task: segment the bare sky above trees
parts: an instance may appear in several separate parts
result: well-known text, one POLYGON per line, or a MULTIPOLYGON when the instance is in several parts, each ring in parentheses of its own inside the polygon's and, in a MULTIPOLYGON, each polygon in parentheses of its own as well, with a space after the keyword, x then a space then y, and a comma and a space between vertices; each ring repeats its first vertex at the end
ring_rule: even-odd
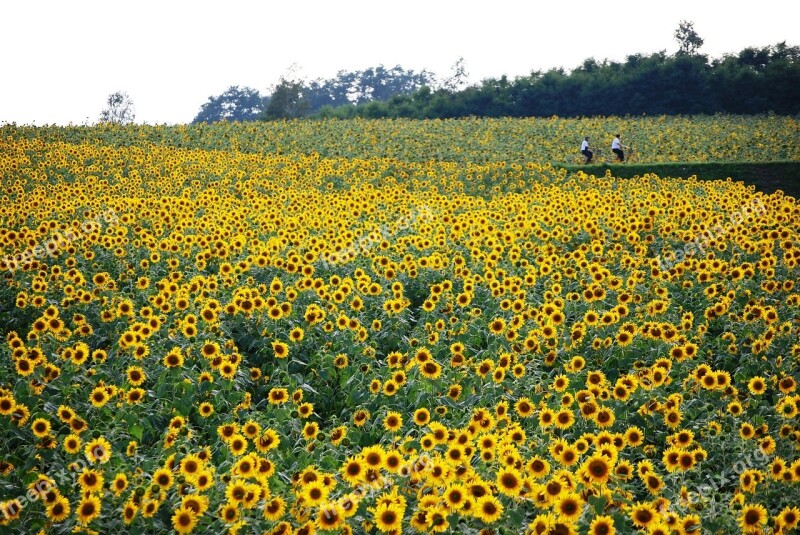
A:
POLYGON ((126 91, 136 106, 136 122, 157 123, 189 123, 209 96, 219 94, 232 85, 249 86, 264 92, 294 65, 299 66, 298 76, 331 78, 340 70, 357 70, 382 64, 417 70, 428 69, 445 78, 458 58, 463 56, 471 83, 505 74, 511 78, 554 67, 573 68, 589 57, 622 61, 628 54, 678 50, 673 35, 681 20, 691 21, 704 42, 700 52, 716 57, 750 46, 764 46, 784 41, 796 46, 800 40, 797 21, 800 10, 795 0, 763 0, 745 9, 694 0, 618 3, 528 2, 501 0, 482 2, 408 0, 400 3, 353 1, 268 2, 233 0, 219 3, 153 0, 87 1, 34 0, 0 3, 4 49, 0 56, 0 123, 76 124, 96 122, 110 93, 126 91))

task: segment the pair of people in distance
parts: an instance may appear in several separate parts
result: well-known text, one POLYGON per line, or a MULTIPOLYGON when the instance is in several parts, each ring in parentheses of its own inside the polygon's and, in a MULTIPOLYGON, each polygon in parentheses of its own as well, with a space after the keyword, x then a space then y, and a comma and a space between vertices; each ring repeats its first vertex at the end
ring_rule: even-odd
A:
MULTIPOLYGON (((625 160, 624 150, 629 150, 629 148, 621 143, 621 134, 616 134, 612 142, 611 149, 612 151, 617 157, 620 162, 624 162, 625 160)), ((593 151, 598 149, 590 145, 590 137, 586 135, 581 145, 581 153, 586 157, 585 164, 591 163, 594 155, 593 151)))

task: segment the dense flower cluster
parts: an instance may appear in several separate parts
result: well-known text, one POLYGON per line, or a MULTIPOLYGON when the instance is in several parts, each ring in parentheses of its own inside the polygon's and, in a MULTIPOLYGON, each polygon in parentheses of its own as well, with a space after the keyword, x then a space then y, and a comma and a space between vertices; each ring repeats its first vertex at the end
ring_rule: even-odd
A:
POLYGON ((616 133, 623 134, 625 145, 632 146, 639 162, 686 162, 800 160, 800 120, 792 116, 753 116, 716 115, 712 116, 663 116, 564 118, 481 118, 419 121, 403 119, 381 120, 325 120, 258 123, 225 123, 188 125, 171 127, 155 126, 123 127, 109 124, 96 127, 30 127, 9 125, 0 129, 0 138, 27 138, 32 136, 51 142, 114 144, 128 146, 164 145, 173 147, 269 154, 317 154, 330 158, 390 158, 406 161, 423 162, 439 160, 481 163, 505 161, 572 162, 580 158, 579 147, 585 136, 591 136, 592 145, 601 148, 603 155, 596 154, 596 160, 614 160, 609 148, 616 133))
MULTIPOLYGON (((335 136, 336 122, 313 134, 308 123, 205 127, 197 141, 186 127, 84 128, 82 143, 67 129, 17 129, 0 140, 0 317, 0 530, 112 532, 414 533, 610 533, 791 532, 800 520, 796 499, 800 481, 799 307, 800 205, 781 193, 767 195, 732 181, 567 176, 545 164, 492 158, 506 149, 499 139, 468 140, 452 133, 473 128, 475 121, 386 124, 411 139, 431 138, 459 159, 444 161, 422 152, 407 158, 372 157, 382 138, 335 136), (363 157, 235 150, 274 133, 277 127, 291 139, 344 148, 363 157), (202 146, 212 133, 228 144, 223 151, 202 146), (707 233, 738 213, 724 234, 707 233), (703 246, 676 257, 689 241, 703 246), (169 142, 148 139, 158 128, 169 142)), ((506 129, 526 131, 529 121, 499 121, 506 129)), ((725 145, 712 130, 709 145, 725 145)))

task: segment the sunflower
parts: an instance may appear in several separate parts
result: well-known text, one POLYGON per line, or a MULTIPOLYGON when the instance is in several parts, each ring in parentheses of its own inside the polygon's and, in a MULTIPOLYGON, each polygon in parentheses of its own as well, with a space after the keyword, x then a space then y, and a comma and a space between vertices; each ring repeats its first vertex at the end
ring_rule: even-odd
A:
POLYGON ((182 506, 176 510, 171 518, 173 527, 177 533, 184 534, 192 532, 196 526, 197 522, 197 517, 196 513, 193 509, 182 506))
POLYGON ((45 437, 49 435, 51 429, 51 425, 49 421, 43 418, 37 418, 32 422, 31 427, 33 433, 36 437, 41 438, 45 437))
POLYGON ((339 503, 332 502, 328 502, 320 506, 316 522, 316 526, 323 531, 330 530, 337 530, 341 528, 346 521, 345 511, 339 503))
MULTIPOLYGON (((697 462, 694 453, 684 451, 680 453, 678 460, 678 464, 681 470, 685 471, 693 468, 697 462)), ((649 483, 648 481, 648 486, 650 486, 649 483)))
POLYGON ((594 483, 601 484, 605 484, 608 482, 611 472, 612 466, 609 460, 606 456, 599 454, 595 454, 585 460, 582 466, 582 471, 586 473, 590 480, 594 483))
POLYGON ((144 399, 146 395, 146 391, 141 388, 132 388, 125 394, 125 398, 128 404, 135 405, 141 403, 144 399))
POLYGON ((451 512, 456 512, 464 507, 465 502, 469 499, 467 491, 463 484, 457 483, 453 483, 446 488, 443 494, 444 499, 451 512))
POLYGON ((551 468, 549 462, 537 455, 531 457, 527 463, 527 472, 535 479, 540 479, 547 476, 549 473, 551 468))
POLYGON ((153 474, 152 480, 154 484, 159 486, 161 489, 166 490, 170 488, 173 484, 174 478, 170 469, 166 468, 158 468, 153 474))
POLYGON ((229 449, 235 456, 239 456, 244 454, 248 447, 248 443, 247 438, 243 435, 238 433, 234 433, 228 442, 229 449))
POLYGON ((502 516, 504 509, 503 505, 494 495, 487 494, 477 499, 474 509, 474 515, 485 523, 492 523, 498 520, 502 516))
POLYGON ((109 486, 110 489, 115 496, 118 497, 128 488, 129 482, 127 476, 123 473, 117 473, 115 477, 111 482, 109 486))
POLYGON ((683 453, 679 448, 671 447, 664 450, 662 457, 662 461, 664 464, 667 471, 671 473, 679 469, 680 465, 681 455, 683 453))
POLYGON ((442 369, 441 365, 437 362, 433 360, 429 360, 419 365, 420 372, 425 378, 430 379, 437 379, 441 375, 442 369))
POLYGON ((680 519, 673 513, 666 513, 664 523, 671 527, 673 531, 677 527, 680 534, 690 534, 699 532, 702 526, 700 517, 696 514, 689 514, 680 519))
POLYGON ((283 517, 286 509, 285 501, 281 497, 277 496, 266 501, 263 511, 264 518, 271 521, 276 521, 283 517))
POLYGON ((57 496, 55 500, 47 506, 47 510, 46 513, 49 520, 53 522, 58 523, 66 519, 70 513, 70 505, 68 499, 62 496, 57 496))
POLYGON ((183 366, 184 362, 184 358, 181 352, 180 348, 176 347, 169 351, 163 358, 162 362, 165 367, 170 368, 179 368, 183 366))
POLYGON ((328 487, 321 481, 313 481, 303 487, 302 492, 303 503, 308 507, 313 507, 319 505, 327 499, 329 492, 328 487))
POLYGON ((20 499, 13 499, 5 501, 0 501, 0 513, 2 513, 3 518, 0 522, 0 526, 7 525, 12 520, 18 519, 24 507, 20 499))
POLYGON ((673 442, 676 447, 685 449, 692 445, 694 438, 694 434, 691 430, 687 429, 682 429, 672 435, 669 439, 673 442))
MULTIPOLYGON (((387 396, 392 396, 397 393, 398 389, 398 384, 393 379, 389 379, 384 383, 383 388, 383 393, 387 396)), ((380 381, 375 380, 376 386, 374 393, 378 393, 381 389, 380 381)))
POLYGON ((212 404, 208 402, 202 402, 198 407, 198 412, 203 418, 207 418, 211 416, 214 412, 214 408, 212 404))
MULTIPOLYGON (((673 532, 672 528, 664 522, 659 522, 650 525, 648 529, 648 535, 671 535, 673 532)), ((692 534, 692 529, 687 532, 692 534)))
MULTIPOLYGON (((296 343, 301 342, 304 338, 304 333, 303 329, 299 327, 294 327, 290 333, 289 337, 291 341, 296 343)), ((276 355, 277 357, 277 352, 276 355)))
POLYGON ((651 504, 639 502, 634 505, 630 510, 629 515, 634 525, 640 528, 646 528, 652 524, 658 522, 661 517, 655 508, 651 504))
POLYGON ((278 341, 273 341, 271 345, 276 358, 283 359, 288 357, 289 349, 288 345, 286 343, 278 341))
POLYGON ((584 502, 578 494, 573 492, 560 495, 555 507, 555 511, 560 519, 570 524, 576 522, 583 512, 584 507, 584 502))
POLYGON ((248 491, 246 480, 239 478, 235 478, 230 481, 226 487, 225 491, 225 495, 229 503, 233 504, 240 505, 245 501, 248 491))
POLYGON ((427 509, 427 515, 431 533, 439 533, 447 531, 450 526, 448 518, 448 509, 439 505, 427 509))
MULTIPOLYGON (((233 472, 237 475, 242 477, 247 478, 253 475, 259 463, 257 455, 249 454, 243 456, 237 460, 233 468, 233 472)), ((182 472, 183 470, 183 462, 182 464, 182 472)))
POLYGON ((496 475, 496 484, 499 491, 505 495, 513 497, 518 495, 523 484, 523 479, 518 471, 510 466, 499 469, 496 475))
POLYGON ((275 466, 273 462, 268 459, 258 458, 255 477, 260 483, 265 484, 267 483, 269 478, 274 474, 275 470, 275 466))
POLYGON ((84 453, 88 461, 93 463, 97 462, 104 464, 110 460, 111 456, 111 445, 103 436, 90 440, 86 445, 84 449, 84 453))
POLYGON ((573 412, 567 408, 563 408, 555 414, 555 425, 558 429, 563 430, 569 429, 573 425, 575 421, 575 417, 573 412))
POLYGON ((402 415, 398 412, 393 411, 389 411, 383 421, 384 428, 390 432, 396 432, 402 427, 403 423, 402 415))
POLYGON ((516 402, 514 406, 516 411, 520 417, 525 418, 529 417, 533 414, 534 406, 530 399, 526 397, 520 397, 516 402))
POLYGON ((797 384, 794 378, 790 376, 786 376, 781 379, 778 383, 779 388, 783 394, 788 394, 793 392, 797 389, 797 384))
POLYGON ((598 427, 605 428, 611 427, 615 420, 615 414, 613 410, 607 407, 602 407, 596 412, 594 416, 594 420, 598 427))
POLYGON ((209 489, 214 483, 214 476, 213 472, 207 469, 202 469, 204 470, 199 471, 194 480, 194 485, 197 490, 201 492, 209 489))
POLYGON ((680 410, 676 409, 670 409, 664 412, 664 421, 667 426, 671 429, 673 429, 680 425, 683 418, 683 415, 680 410))
POLYGON ((783 527, 787 532, 797 527, 800 522, 800 509, 796 506, 786 506, 778 516, 776 523, 783 527))
POLYGON ((305 424, 302 433, 303 437, 307 440, 313 440, 316 438, 319 431, 319 425, 315 422, 310 422, 305 424))
POLYGON ((122 509, 122 520, 126 526, 130 524, 136 516, 139 511, 139 507, 134 503, 130 501, 126 501, 122 509))
POLYGON ((224 523, 229 524, 235 524, 239 519, 240 514, 237 506, 233 504, 228 503, 219 508, 219 517, 224 523))
POLYGON ((566 445, 561 451, 557 458, 560 463, 564 466, 571 466, 579 461, 579 453, 577 449, 572 445, 566 445))
POLYGON ((12 395, 4 394, 0 396, 0 415, 7 416, 11 415, 15 411, 16 407, 16 403, 12 395))
POLYGON ((489 329, 492 334, 499 335, 505 330, 506 326, 506 321, 502 318, 498 317, 489 322, 489 329))
POLYGON ((403 512, 399 505, 393 504, 381 503, 372 511, 375 524, 375 527, 382 532, 398 532, 401 528, 403 516, 403 512))
POLYGON ((589 535, 615 535, 616 531, 614 524, 614 520, 611 516, 603 515, 594 518, 589 528, 589 535))
POLYGON ((82 441, 78 435, 73 434, 69 434, 64 438, 63 445, 64 449, 67 453, 74 454, 79 452, 82 445, 82 441))
POLYGON ((766 381, 763 377, 757 376, 752 378, 748 382, 748 389, 752 395, 762 395, 766 390, 766 381))
POLYGON ((343 479, 354 486, 363 481, 364 474, 366 470, 366 467, 361 457, 349 457, 342 465, 341 471, 343 479))
POLYGON ((100 498, 92 494, 83 497, 79 503, 76 512, 78 523, 85 526, 89 524, 100 515, 101 509, 101 503, 100 498))
POLYGON ((104 477, 102 473, 98 471, 86 468, 84 468, 79 476, 78 481, 82 490, 92 493, 101 491, 104 483, 104 477))
POLYGON ((329 437, 332 445, 337 446, 342 443, 347 436, 347 426, 339 426, 331 430, 329 437))
POLYGON ((419 408, 414 412, 413 419, 415 425, 420 426, 426 425, 430 420, 430 411, 425 408, 419 408))
POLYGON ((214 382, 214 378, 212 374, 206 371, 202 372, 198 375, 198 383, 212 383, 214 382))
POLYGON ((359 501, 363 495, 363 493, 359 491, 358 493, 353 493, 347 494, 343 496, 338 499, 338 503, 342 508, 344 512, 345 517, 349 518, 356 514, 358 510, 359 501))
POLYGON ((269 392, 268 396, 268 400, 270 404, 280 405, 287 402, 289 398, 287 389, 283 388, 272 388, 269 392))
POLYGON ((634 426, 627 429, 624 434, 625 440, 628 446, 632 447, 636 447, 642 444, 644 440, 645 436, 643 431, 638 427, 634 426))
POLYGON ((366 467, 373 469, 379 469, 384 467, 385 455, 386 455, 384 449, 379 445, 374 445, 362 450, 361 457, 366 467))
POLYGON ((661 477, 654 473, 651 473, 646 475, 643 479, 648 490, 651 494, 656 495, 663 489, 664 483, 661 477))
POLYGON ((739 433, 742 439, 752 439, 755 434, 755 430, 753 426, 749 422, 745 422, 740 426, 739 433))
POLYGON ((762 533, 764 527, 767 521, 768 516, 764 506, 760 504, 745 504, 742 509, 739 523, 744 533, 762 533))

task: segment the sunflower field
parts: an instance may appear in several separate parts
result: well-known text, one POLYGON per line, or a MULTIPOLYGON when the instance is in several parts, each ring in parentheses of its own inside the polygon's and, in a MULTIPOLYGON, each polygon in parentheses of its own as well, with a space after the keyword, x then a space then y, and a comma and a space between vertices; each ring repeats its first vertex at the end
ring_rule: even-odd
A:
POLYGON ((636 131, 645 160, 757 159, 759 142, 786 159, 799 159, 797 119, 721 117, 593 120, 336 121, 182 126, 0 127, 0 517, 0 533, 357 533, 606 534, 792 533, 800 522, 800 287, 800 206, 795 198, 728 180, 704 181, 648 175, 630 180, 566 173, 547 162, 568 157, 586 131, 636 131))
POLYGON ((599 148, 598 160, 612 160, 610 147, 615 134, 621 133, 624 144, 632 147, 639 162, 659 163, 678 162, 800 160, 800 119, 789 116, 750 116, 716 115, 712 116, 655 116, 625 117, 492 119, 486 118, 417 121, 404 119, 370 120, 365 119, 201 124, 168 127, 147 125, 130 128, 113 125, 56 127, 32 127, 8 125, 2 129, 3 138, 34 137, 46 142, 90 143, 147 147, 152 144, 179 148, 217 150, 265 154, 317 154, 326 158, 386 158, 423 163, 434 160, 480 163, 532 161, 541 163, 582 161, 579 148, 584 137, 591 136, 592 145, 599 148))

